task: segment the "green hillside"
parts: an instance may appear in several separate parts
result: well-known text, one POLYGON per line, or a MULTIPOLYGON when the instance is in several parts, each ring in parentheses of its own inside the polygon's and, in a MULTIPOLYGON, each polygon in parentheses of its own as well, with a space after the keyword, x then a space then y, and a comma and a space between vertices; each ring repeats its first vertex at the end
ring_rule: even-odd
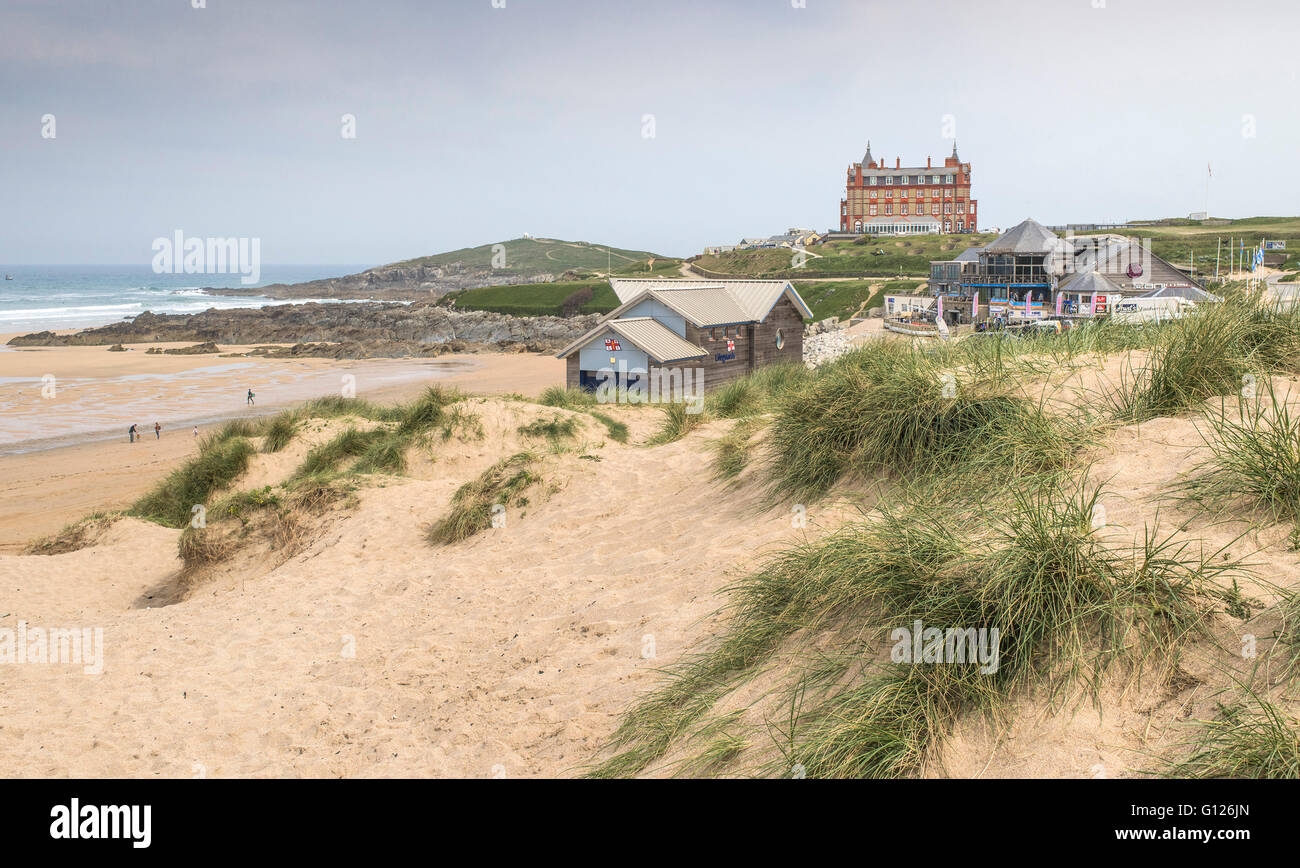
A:
POLYGON ((479 310, 521 316, 564 316, 564 301, 575 293, 587 289, 591 289, 591 299, 576 308, 579 314, 607 313, 618 306, 617 298, 605 279, 534 283, 485 287, 449 293, 439 302, 459 310, 479 310))
POLYGON ((1183 219, 1158 220, 1105 232, 1150 239, 1153 253, 1184 269, 1190 267, 1194 251, 1198 274, 1213 274, 1215 254, 1221 240, 1223 263, 1227 262, 1229 242, 1239 247, 1243 241, 1246 248, 1252 248, 1263 240, 1285 240, 1288 250, 1274 252, 1287 254, 1287 270, 1300 269, 1300 217, 1253 217, 1236 220, 1221 220, 1191 221, 1183 219))
POLYGON ((867 280, 793 281, 796 289, 812 311, 814 322, 834 316, 845 320, 855 315, 863 315, 866 311, 883 305, 885 294, 912 294, 924 282, 918 280, 867 280))
POLYGON ((793 251, 786 249, 767 249, 736 251, 698 257, 693 264, 711 272, 769 278, 812 279, 820 277, 858 276, 887 278, 900 276, 924 278, 929 276, 929 261, 954 258, 969 247, 985 244, 996 236, 989 234, 964 235, 921 235, 902 238, 872 238, 865 236, 849 241, 833 241, 811 247, 805 265, 799 269, 791 268, 793 251))
POLYGON ((395 266, 459 266, 469 269, 490 269, 524 278, 548 274, 560 274, 569 271, 605 272, 610 265, 614 271, 638 267, 644 272, 650 259, 656 259, 654 273, 677 260, 647 251, 631 250, 614 247, 608 248, 590 243, 538 238, 518 238, 497 244, 487 244, 394 263, 395 266), (503 260, 493 261, 498 252, 504 254, 503 260))
MULTIPOLYGON (((576 307, 579 314, 608 313, 618 306, 617 298, 604 279, 507 285, 472 289, 448 293, 439 303, 461 310, 478 310, 521 316, 564 316, 565 300, 577 292, 588 289, 592 292, 590 300, 576 307)), ((812 309, 814 321, 834 316, 845 318, 881 305, 886 293, 911 293, 923 282, 921 280, 858 280, 794 281, 796 288, 812 309)))

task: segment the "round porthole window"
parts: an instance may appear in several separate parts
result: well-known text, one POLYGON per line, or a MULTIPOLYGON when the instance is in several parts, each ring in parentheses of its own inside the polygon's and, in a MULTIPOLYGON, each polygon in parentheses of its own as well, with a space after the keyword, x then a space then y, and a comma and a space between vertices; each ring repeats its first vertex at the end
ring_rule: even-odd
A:
POLYGON ((778 329, 775 335, 775 343, 778 350, 782 349, 784 346, 784 338, 782 330, 778 329))

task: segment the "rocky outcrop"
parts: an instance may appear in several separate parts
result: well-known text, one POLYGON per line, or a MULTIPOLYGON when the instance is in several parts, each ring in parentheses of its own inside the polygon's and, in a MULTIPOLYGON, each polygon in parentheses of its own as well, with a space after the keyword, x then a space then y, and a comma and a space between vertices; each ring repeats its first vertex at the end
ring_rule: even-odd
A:
POLYGON ((220 353, 220 347, 211 341, 185 347, 164 349, 156 347, 150 348, 146 354, 196 355, 197 354, 209 354, 220 353))
POLYGON ((384 266, 351 275, 293 284, 276 284, 254 288, 207 288, 202 291, 212 295, 237 296, 255 296, 282 299, 303 299, 310 298, 400 300, 410 301, 435 299, 451 291, 490 286, 554 281, 558 275, 542 274, 524 276, 501 269, 484 269, 453 263, 441 266, 399 264, 384 266))
POLYGON ((428 350, 429 346, 460 346, 463 351, 515 349, 520 346, 537 351, 555 351, 595 325, 599 315, 572 317, 518 317, 478 311, 452 311, 430 302, 403 303, 351 303, 309 303, 266 306, 258 309, 210 310, 195 314, 141 314, 134 319, 62 336, 48 331, 11 338, 9 346, 82 346, 183 341, 229 345, 306 345, 329 344, 331 353, 343 351, 385 356, 437 354, 448 349, 428 350))

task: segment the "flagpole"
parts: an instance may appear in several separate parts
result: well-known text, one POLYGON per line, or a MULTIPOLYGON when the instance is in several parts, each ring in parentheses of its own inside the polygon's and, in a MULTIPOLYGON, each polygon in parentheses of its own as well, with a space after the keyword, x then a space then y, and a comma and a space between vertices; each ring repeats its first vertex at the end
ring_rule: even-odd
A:
POLYGON ((1219 264, 1221 248, 1221 236, 1216 238, 1216 258, 1215 281, 1219 281, 1219 264))

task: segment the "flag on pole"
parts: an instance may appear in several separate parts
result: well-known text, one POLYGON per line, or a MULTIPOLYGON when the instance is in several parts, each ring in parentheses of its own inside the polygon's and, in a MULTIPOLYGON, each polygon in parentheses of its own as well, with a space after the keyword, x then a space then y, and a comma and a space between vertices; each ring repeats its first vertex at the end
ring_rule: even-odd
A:
POLYGON ((972 307, 971 314, 972 320, 977 319, 979 312, 979 292, 977 287, 972 287, 973 291, 972 296, 972 307))
POLYGON ((944 319, 943 302, 943 296, 939 294, 936 298, 936 321, 940 321, 944 319))
POLYGON ((1055 311, 1057 316, 1060 317, 1063 311, 1063 293, 1058 291, 1056 299, 1056 306, 1055 311))
POLYGON ((1031 313, 1031 301, 1032 295, 1031 291, 1027 290, 1025 300, 1025 315, 1028 317, 1031 313))

